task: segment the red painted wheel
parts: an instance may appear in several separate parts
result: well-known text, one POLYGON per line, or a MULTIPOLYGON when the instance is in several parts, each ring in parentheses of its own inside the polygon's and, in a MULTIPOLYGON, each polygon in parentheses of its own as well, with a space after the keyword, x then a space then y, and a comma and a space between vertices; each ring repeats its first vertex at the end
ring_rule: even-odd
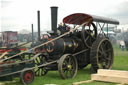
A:
POLYGON ((32 83, 34 79, 35 75, 33 71, 34 70, 26 70, 28 71, 23 71, 21 74, 20 79, 21 77, 21 81, 24 85, 32 83))

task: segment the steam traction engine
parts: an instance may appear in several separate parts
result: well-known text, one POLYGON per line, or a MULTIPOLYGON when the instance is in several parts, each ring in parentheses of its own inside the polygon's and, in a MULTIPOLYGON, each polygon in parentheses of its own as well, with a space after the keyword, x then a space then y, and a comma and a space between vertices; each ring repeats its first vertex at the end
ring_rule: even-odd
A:
POLYGON ((52 7, 51 9, 52 17, 52 32, 48 33, 51 35, 47 38, 44 38, 41 42, 40 40, 40 45, 41 43, 50 42, 46 44, 45 45, 35 49, 36 52, 41 54, 38 54, 38 58, 40 58, 35 60, 36 64, 39 65, 51 62, 57 60, 57 62, 52 64, 43 66, 38 68, 35 72, 36 75, 41 76, 45 75, 49 70, 58 70, 60 75, 63 79, 69 78, 73 78, 76 74, 77 73, 77 69, 81 69, 85 67, 89 64, 91 64, 91 71, 93 72, 97 72, 97 69, 101 68, 106 69, 108 69, 112 67, 113 61, 113 57, 114 57, 113 53, 113 49, 112 45, 107 36, 103 31, 103 28, 106 23, 108 28, 108 24, 119 24, 119 22, 117 20, 101 17, 96 16, 87 14, 79 13, 72 14, 68 16, 63 19, 63 24, 61 24, 57 29, 57 7, 52 7), (100 29, 100 33, 97 32, 98 26, 99 24, 100 29), (89 22, 87 23, 85 25, 85 22, 89 22), (97 26, 95 25, 96 23, 97 25, 97 26), (78 29, 75 28, 79 27, 78 28, 78 29), (71 26, 72 24, 72 28, 71 26))

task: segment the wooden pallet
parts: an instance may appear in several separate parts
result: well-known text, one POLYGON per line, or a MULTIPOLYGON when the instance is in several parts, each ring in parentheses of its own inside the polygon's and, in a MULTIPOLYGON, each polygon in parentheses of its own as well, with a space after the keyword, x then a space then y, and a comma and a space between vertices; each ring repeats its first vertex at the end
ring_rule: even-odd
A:
POLYGON ((107 82, 120 83, 121 85, 126 84, 128 84, 128 71, 112 70, 100 69, 99 69, 97 74, 92 74, 91 76, 91 80, 88 80, 87 82, 85 81, 84 81, 73 83, 73 85, 78 85, 84 83, 88 83, 88 81, 90 82, 95 81, 100 81, 107 82))

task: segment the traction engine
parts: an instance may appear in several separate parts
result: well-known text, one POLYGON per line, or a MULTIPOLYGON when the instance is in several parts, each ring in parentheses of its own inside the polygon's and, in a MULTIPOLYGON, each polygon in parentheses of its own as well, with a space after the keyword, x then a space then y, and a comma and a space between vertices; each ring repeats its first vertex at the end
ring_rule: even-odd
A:
POLYGON ((47 38, 44 38, 37 43, 39 44, 44 43, 49 41, 50 42, 45 45, 35 49, 36 54, 37 53, 42 53, 39 55, 39 59, 36 60, 38 66, 39 65, 44 64, 55 60, 59 60, 56 63, 45 66, 38 68, 35 72, 36 75, 41 76, 45 75, 48 71, 54 70, 58 70, 60 75, 63 79, 69 78, 73 78, 76 74, 78 69, 82 69, 88 65, 89 64, 91 64, 91 72, 97 72, 97 69, 101 68, 106 69, 108 69, 112 67, 113 61, 113 49, 112 45, 107 36, 107 35, 104 34, 101 25, 99 24, 102 32, 98 34, 97 29, 97 25, 96 27, 95 22, 99 22, 103 23, 105 22, 109 24, 119 24, 119 22, 115 20, 99 17, 81 13, 72 14, 68 16, 63 19, 63 23, 57 27, 57 7, 51 7, 52 23, 52 30, 51 32, 47 32, 51 35, 47 38), (79 28, 78 29, 71 32, 70 30, 71 30, 75 29, 78 25, 82 25, 83 26, 79 28), (87 21, 89 21, 90 22, 86 25, 83 25, 82 24, 87 21), (91 19, 90 21, 88 20, 91 19), (72 26, 69 25, 74 25, 72 26))

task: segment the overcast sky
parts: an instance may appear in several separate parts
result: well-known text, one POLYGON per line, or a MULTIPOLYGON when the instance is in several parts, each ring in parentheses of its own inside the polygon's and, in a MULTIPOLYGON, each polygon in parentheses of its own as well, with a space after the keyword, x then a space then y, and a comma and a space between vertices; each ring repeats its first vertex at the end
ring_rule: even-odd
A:
POLYGON ((0 31, 8 31, 6 30, 13 31, 19 31, 23 29, 31 30, 31 25, 33 22, 34 26, 34 31, 37 31, 37 10, 40 10, 41 20, 41 30, 43 31, 52 29, 51 28, 51 23, 50 18, 51 20, 50 11, 50 7, 53 6, 58 6, 58 23, 60 23, 64 17, 70 14, 75 13, 86 13, 101 16, 103 16, 116 19, 120 21, 121 24, 128 24, 128 0, 1 0, 0 3, 1 7, 0 12, 0 27, 1 25, 0 31))

